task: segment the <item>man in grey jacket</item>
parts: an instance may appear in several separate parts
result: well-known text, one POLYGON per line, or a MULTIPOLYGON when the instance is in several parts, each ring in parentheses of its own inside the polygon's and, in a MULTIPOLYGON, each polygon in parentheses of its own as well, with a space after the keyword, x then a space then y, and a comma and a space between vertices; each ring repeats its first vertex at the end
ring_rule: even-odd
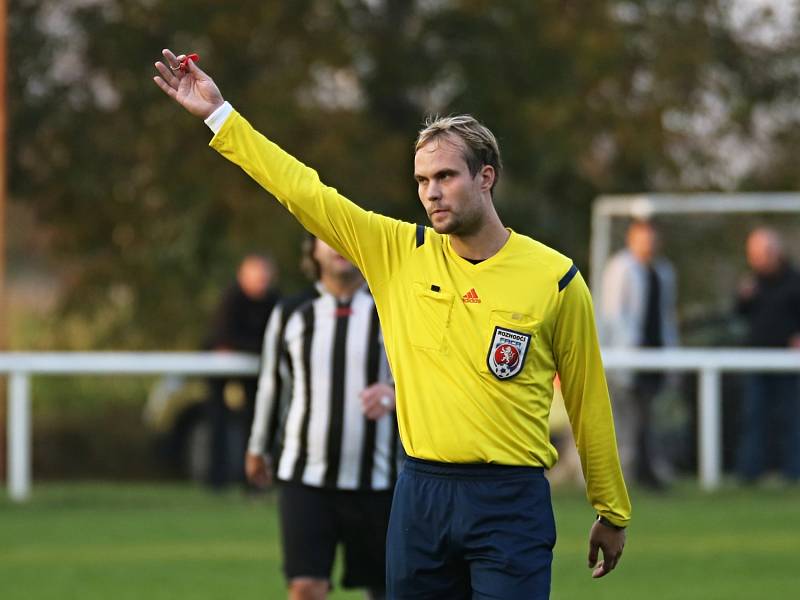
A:
MULTIPOLYGON (((651 222, 638 220, 632 222, 627 231, 626 247, 611 258, 603 274, 600 314, 600 331, 602 344, 607 347, 622 348, 652 348, 677 346, 679 341, 676 320, 676 301, 677 291, 675 271, 668 260, 659 255, 659 241, 658 234, 651 222)), ((632 477, 643 485, 656 488, 662 487, 663 482, 654 468, 654 450, 651 412, 654 397, 663 389, 664 375, 657 372, 616 372, 609 375, 621 463, 627 479, 632 477)))

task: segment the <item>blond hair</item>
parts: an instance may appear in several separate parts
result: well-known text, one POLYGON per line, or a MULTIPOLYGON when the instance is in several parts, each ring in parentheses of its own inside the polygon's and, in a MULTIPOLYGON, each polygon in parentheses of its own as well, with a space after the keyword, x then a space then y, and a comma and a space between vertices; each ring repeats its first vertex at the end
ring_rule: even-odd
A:
POLYGON ((491 189, 492 193, 500 177, 502 165, 498 143, 493 133, 476 119, 470 115, 464 114, 445 117, 431 116, 426 118, 424 128, 420 130, 414 147, 415 153, 431 141, 447 135, 455 136, 463 142, 464 150, 463 156, 468 167, 470 174, 474 177, 483 165, 491 165, 495 172, 495 179, 491 189))

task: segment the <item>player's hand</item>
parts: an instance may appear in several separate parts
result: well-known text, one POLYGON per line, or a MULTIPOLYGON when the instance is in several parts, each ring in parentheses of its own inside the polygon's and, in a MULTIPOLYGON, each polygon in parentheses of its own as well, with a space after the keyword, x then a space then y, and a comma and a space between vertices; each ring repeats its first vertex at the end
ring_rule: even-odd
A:
POLYGON ((395 409, 395 391, 393 387, 384 383, 375 383, 362 391, 360 395, 362 402, 362 409, 366 417, 371 420, 378 420, 386 414, 395 409))
POLYGON ((588 567, 593 569, 592 578, 598 578, 605 576, 617 566, 622 555, 626 537, 625 529, 616 530, 595 520, 590 533, 590 548, 588 558, 588 567), (599 551, 602 551, 603 558, 598 563, 599 551))
POLYGON ((264 455, 247 452, 245 458, 245 471, 247 479, 250 483, 260 489, 263 489, 272 485, 273 481, 273 470, 270 458, 264 455))
POLYGON ((225 102, 219 89, 211 78, 196 65, 190 58, 184 71, 178 68, 185 55, 176 56, 168 49, 164 49, 162 53, 166 61, 154 63, 159 75, 154 77, 155 83, 170 97, 192 114, 205 119, 225 102))

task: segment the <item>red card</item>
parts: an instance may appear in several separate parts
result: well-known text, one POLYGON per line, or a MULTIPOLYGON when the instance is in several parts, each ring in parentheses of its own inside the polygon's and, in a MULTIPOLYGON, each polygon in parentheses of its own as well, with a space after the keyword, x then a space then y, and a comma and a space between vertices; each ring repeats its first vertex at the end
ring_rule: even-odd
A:
POLYGON ((198 54, 193 53, 186 56, 180 63, 179 67, 182 72, 186 72, 188 68, 188 61, 190 60, 193 62, 199 62, 200 58, 198 54))

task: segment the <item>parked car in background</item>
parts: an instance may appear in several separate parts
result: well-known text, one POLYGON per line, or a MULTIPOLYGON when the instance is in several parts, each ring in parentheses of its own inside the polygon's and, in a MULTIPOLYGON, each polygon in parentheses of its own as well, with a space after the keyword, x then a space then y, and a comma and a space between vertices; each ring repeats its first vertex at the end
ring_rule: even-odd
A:
MULTIPOLYGON (((209 481, 211 430, 208 420, 207 402, 211 388, 206 379, 169 375, 158 380, 149 394, 143 412, 144 423, 156 436, 158 454, 168 465, 172 473, 177 477, 203 483, 209 481)), ((243 450, 247 433, 244 426, 244 391, 241 385, 232 380, 226 385, 224 393, 226 403, 234 415, 243 418, 234 418, 228 424, 228 457, 231 473, 243 472, 243 450)))

